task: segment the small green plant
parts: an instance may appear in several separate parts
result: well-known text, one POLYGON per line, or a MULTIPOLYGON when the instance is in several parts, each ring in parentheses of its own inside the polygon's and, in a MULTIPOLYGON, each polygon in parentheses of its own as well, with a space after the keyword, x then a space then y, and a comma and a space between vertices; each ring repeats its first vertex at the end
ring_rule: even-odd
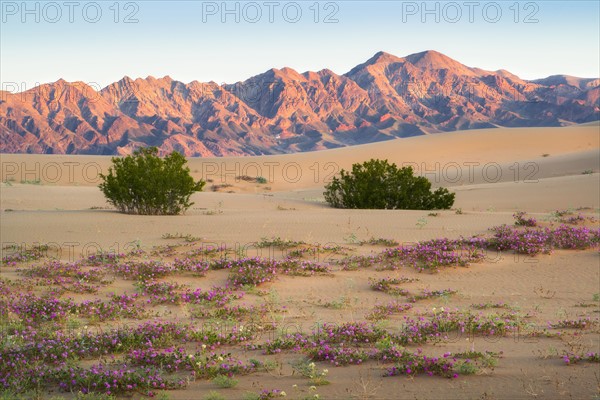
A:
POLYGON ((163 240, 164 239, 183 239, 184 241, 189 243, 199 241, 201 238, 193 236, 194 235, 189 234, 175 233, 176 234, 166 233, 162 235, 163 240))
POLYGON ((278 205, 277 208, 277 210, 281 211, 296 210, 296 208, 290 207, 290 208, 282 206, 283 205, 278 205))
POLYGON ((337 309, 342 309, 347 308, 351 305, 351 301, 349 297, 345 296, 341 296, 341 297, 335 300, 333 300, 329 302, 326 302, 322 305, 326 308, 337 309))
POLYGON ((256 359, 249 359, 249 364, 251 364, 255 370, 263 370, 267 372, 275 370, 278 366, 279 365, 276 361, 268 360, 264 362, 261 361, 256 359))
POLYGON ((215 391, 211 391, 205 395, 202 399, 205 400, 226 400, 226 398, 222 395, 219 393, 215 391))
POLYGON ((394 343, 390 337, 385 337, 375 342, 375 346, 380 352, 384 352, 394 348, 395 344, 394 343))
POLYGON ((294 370, 304 377, 309 378, 310 385, 319 386, 331 384, 326 378, 329 370, 325 369, 318 371, 314 362, 309 362, 305 360, 298 360, 300 361, 292 362, 291 364, 294 370))
POLYGON ((513 309, 512 307, 507 304, 503 302, 485 302, 487 303, 472 304, 471 306, 472 308, 481 310, 488 309, 509 309, 509 310, 513 309))
POLYGON ((195 182, 190 173, 189 167, 184 166, 188 162, 181 154, 174 152, 164 158, 160 158, 156 147, 137 149, 133 154, 122 158, 112 157, 112 164, 107 175, 99 174, 102 181, 99 187, 109 202, 121 212, 132 214, 153 215, 174 215, 182 213, 195 203, 188 201, 194 192, 201 191, 205 184, 204 180, 195 182))
POLYGON ((234 387, 238 384, 238 380, 237 380, 232 377, 228 377, 230 376, 220 374, 220 375, 215 376, 212 381, 216 385, 221 388, 230 388, 234 387))
POLYGON ((589 174, 593 174, 593 171, 591 170, 584 170, 582 173, 582 174, 587 175, 589 174))
POLYGON ((261 176, 255 177, 254 177, 247 175, 243 175, 239 176, 236 176, 236 181, 240 180, 248 182, 252 182, 260 184, 265 184, 269 181, 267 179, 261 176))
POLYGON ((439 188, 431 192, 431 182, 424 177, 414 176, 412 166, 398 168, 395 164, 391 164, 386 160, 372 159, 361 164, 354 164, 351 171, 341 170, 339 178, 335 176, 325 188, 324 196, 327 203, 336 208, 361 209, 414 209, 418 210, 449 209, 454 204, 455 195, 444 188, 439 188))
MULTIPOLYGON (((470 361, 473 365, 472 360, 478 362, 481 367, 492 369, 496 367, 498 363, 498 358, 502 356, 502 352, 498 353, 489 351, 481 352, 472 350, 460 353, 455 353, 454 357, 458 359, 464 359, 470 361)), ((471 367, 462 367, 464 372, 463 373, 468 375, 470 370, 472 374, 478 372, 477 364, 474 369, 471 367)))
POLYGON ((593 303, 580 302, 576 304, 575 303, 574 307, 588 308, 593 307, 597 307, 597 304, 593 303))
POLYGON ((400 245, 399 244, 396 240, 383 238, 379 238, 371 237, 370 239, 366 240, 362 240, 357 243, 360 245, 379 245, 391 247, 396 246, 400 245))
POLYGON ((75 398, 77 400, 115 400, 116 398, 112 395, 101 393, 86 393, 78 392, 75 398))
POLYGON ((422 217, 418 219, 416 225, 419 229, 421 229, 427 225, 428 223, 427 219, 424 217, 422 217))
POLYGON ((455 210, 455 214, 460 215, 464 214, 463 213, 462 208, 458 208, 455 210))
POLYGON ((40 179, 37 179, 33 180, 21 180, 20 184, 28 184, 37 185, 41 185, 41 181, 40 179))
POLYGON ((223 209, 222 211, 223 203, 222 201, 219 201, 214 209, 205 211, 202 213, 205 215, 219 215, 223 214, 223 209))
POLYGON ((527 217, 526 213, 522 211, 521 211, 514 214, 513 213, 513 217, 515 220, 514 225, 517 226, 533 227, 537 226, 537 222, 535 218, 531 217, 531 218, 527 217))
POLYGON ((348 236, 344 237, 344 239, 347 243, 354 244, 359 244, 360 242, 360 241, 355 233, 350 233, 348 236))
POLYGON ((470 361, 470 360, 467 360, 457 363, 457 369, 460 375, 471 375, 476 373, 480 370, 479 369, 476 364, 470 361))
POLYGON ((256 243, 256 248, 264 248, 271 247, 281 249, 287 249, 297 247, 305 243, 301 241, 294 241, 287 239, 282 239, 279 237, 273 237, 270 239, 263 236, 260 241, 256 243))

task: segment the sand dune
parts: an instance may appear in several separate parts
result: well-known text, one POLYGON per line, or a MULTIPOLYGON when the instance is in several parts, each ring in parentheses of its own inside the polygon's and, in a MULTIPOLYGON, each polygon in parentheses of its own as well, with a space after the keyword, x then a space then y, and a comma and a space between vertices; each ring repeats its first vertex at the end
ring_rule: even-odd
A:
MULTIPOLYGON (((469 183, 498 182, 577 174, 587 170, 600 171, 600 126, 595 123, 575 126, 555 128, 505 128, 463 131, 407 138, 330 150, 284 155, 249 157, 189 158, 189 166, 195 177, 214 180, 215 184, 237 184, 235 177, 240 175, 263 176, 269 180, 269 184, 259 187, 243 185, 240 190, 255 192, 268 185, 273 191, 283 191, 322 187, 339 169, 349 169, 353 163, 366 161, 371 158, 387 159, 399 165, 410 165, 433 180, 448 186, 469 183)), ((27 181, 40 180, 44 184, 94 186, 98 184, 98 173, 106 170, 110 164, 110 157, 96 156, 29 155, 2 154, 1 180, 27 181)))
MULTIPOLYGON (((264 236, 277 235, 322 241, 342 239, 344 230, 362 229, 365 235, 389 236, 409 241, 438 236, 452 230, 455 217, 447 214, 440 225, 436 219, 425 229, 416 229, 415 222, 428 213, 415 211, 333 210, 323 203, 323 183, 332 172, 370 158, 386 158, 399 164, 412 160, 420 167, 426 162, 425 174, 435 185, 452 186, 457 195, 455 207, 467 212, 484 213, 477 218, 490 219, 495 223, 508 222, 513 211, 520 210, 543 213, 559 209, 585 207, 594 210, 600 207, 599 165, 600 161, 598 124, 567 128, 502 129, 459 132, 412 138, 319 152, 277 156, 213 159, 190 159, 189 164, 194 176, 212 179, 203 192, 194 194, 192 198, 195 204, 184 217, 152 217, 124 216, 105 209, 108 205, 97 187, 97 170, 106 171, 111 157, 84 156, 2 155, 3 179, 0 206, 3 212, 1 233, 4 241, 51 241, 58 234, 66 240, 103 241, 117 240, 122 243, 138 238, 148 244, 156 244, 164 232, 175 230, 190 230, 210 239, 250 242, 264 236), (237 175, 266 176, 271 181, 263 185, 236 180, 237 175), (211 186, 223 184, 230 185, 211 193, 211 186), (24 181, 42 180, 39 184, 20 184, 24 181), (60 169, 63 173, 59 180, 53 174, 60 169), (296 178, 295 171, 300 171, 303 176, 296 178), (66 226, 79 229, 64 230, 66 226)), ((462 228, 475 232, 485 229, 490 223, 474 219, 462 228)))
MULTIPOLYGON (((80 156, 2 155, 2 179, 0 195, 0 232, 2 247, 13 244, 49 243, 61 259, 75 259, 101 249, 121 252, 140 247, 148 251, 157 246, 179 243, 181 253, 196 245, 222 245, 235 250, 245 249, 248 256, 279 257, 271 249, 256 249, 253 244, 264 237, 279 237, 314 244, 336 244, 349 248, 352 254, 372 254, 384 248, 356 244, 370 238, 391 238, 403 244, 429 239, 489 234, 489 227, 513 223, 513 212, 523 210, 551 227, 550 212, 570 208, 584 216, 597 218, 588 225, 597 226, 600 205, 599 124, 561 128, 501 129, 448 133, 313 153, 247 158, 191 159, 189 163, 194 176, 212 179, 205 192, 193 194, 194 205, 184 216, 148 216, 122 215, 109 208, 97 187, 96 173, 109 165, 110 157, 80 156), (440 211, 338 210, 323 204, 322 193, 326 175, 370 158, 386 158, 399 164, 405 162, 428 163, 426 174, 437 185, 451 186, 456 195, 455 210, 440 211), (166 234, 189 234, 202 239, 193 244, 163 239, 166 234), (235 180, 236 175, 270 177, 266 185, 235 180), (211 185, 231 184, 212 192, 211 185), (460 180, 451 173, 461 170, 460 180), (53 171, 63 171, 61 176, 51 175, 53 171)), ((337 323, 359 320, 375 305, 389 301, 389 296, 369 290, 368 278, 400 275, 419 279, 409 290, 456 288, 458 295, 418 303, 410 315, 414 316, 437 307, 457 307, 467 310, 474 304, 503 301, 529 315, 528 323, 542 326, 563 317, 597 316, 597 303, 581 308, 577 304, 588 304, 599 289, 598 250, 563 251, 534 258, 506 255, 464 268, 447 268, 436 274, 419 273, 410 267, 395 271, 335 271, 333 277, 283 277, 263 287, 286 309, 285 322, 306 326, 318 321, 337 323), (348 298, 349 305, 339 308, 322 305, 348 298)), ((329 368, 331 385, 317 388, 322 398, 341 399, 361 395, 361 379, 371 381, 374 399, 396 399, 400 392, 416 398, 482 398, 484 392, 493 398, 523 398, 539 394, 545 398, 558 398, 569 392, 574 398, 591 398, 598 390, 593 388, 595 365, 567 367, 548 349, 569 350, 569 339, 506 337, 497 340, 451 341, 424 348, 429 355, 470 350, 504 352, 497 369, 488 375, 463 377, 458 380, 430 378, 382 378, 381 365, 374 363, 338 369, 321 362, 318 368, 329 368)), ((238 399, 259 381, 262 387, 278 387, 292 393, 294 384, 307 391, 299 377, 293 375, 288 363, 292 355, 270 357, 281 365, 280 374, 261 372, 240 378, 239 386, 224 392, 228 398, 238 399)), ((200 398, 215 385, 199 379, 186 390, 169 393, 172 399, 200 398)), ((226 285, 226 271, 210 271, 207 277, 185 280, 192 286, 226 285)), ((584 333, 584 348, 591 352, 600 345, 596 327, 584 333)), ((101 290, 135 291, 132 282, 120 280, 101 290)), ((180 307, 156 306, 157 312, 170 313, 168 318, 185 317, 180 307)), ((264 357, 258 352, 249 352, 230 347, 244 357, 264 357)), ((14 269, 3 267, 4 278, 19 279, 14 269)), ((249 292, 243 300, 259 303, 265 299, 249 292)), ((402 316, 393 316, 386 326, 402 323, 402 316)))

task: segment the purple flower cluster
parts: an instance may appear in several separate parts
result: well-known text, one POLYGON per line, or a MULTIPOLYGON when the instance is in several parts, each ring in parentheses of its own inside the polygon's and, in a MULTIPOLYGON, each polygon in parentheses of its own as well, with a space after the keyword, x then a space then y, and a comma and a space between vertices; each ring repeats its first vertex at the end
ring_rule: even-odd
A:
POLYGON ((44 244, 34 244, 31 248, 21 247, 15 245, 11 246, 7 246, 3 248, 3 252, 7 252, 9 253, 2 258, 2 264, 16 265, 16 263, 38 260, 46 256, 49 248, 49 246, 44 244))
POLYGON ((436 270, 441 267, 454 265, 465 266, 472 262, 476 262, 482 259, 484 255, 476 240, 453 240, 444 238, 421 242, 413 246, 403 246, 385 251, 379 255, 379 259, 383 269, 396 269, 401 266, 407 266, 415 268, 420 271, 427 270, 436 270))
POLYGON ((165 304, 163 303, 177 304, 182 301, 182 294, 177 291, 186 287, 175 282, 164 282, 151 279, 152 280, 140 281, 137 284, 142 294, 149 297, 148 302, 154 304, 165 304))
POLYGON ((441 357, 429 357, 422 355, 420 350, 413 354, 406 352, 402 353, 398 359, 396 365, 388 369, 386 375, 389 376, 405 375, 413 376, 419 374, 426 374, 430 376, 437 375, 450 378, 457 378, 458 376, 455 366, 457 362, 456 358, 451 358, 451 353, 446 353, 441 357))
POLYGON ((372 356, 366 350, 353 346, 347 346, 343 343, 338 346, 333 346, 328 343, 317 343, 319 344, 305 349, 306 354, 314 361, 327 361, 336 366, 353 364, 358 365, 368 360, 372 356))
POLYGON ((84 330, 74 333, 55 331, 50 337, 47 331, 38 331, 27 328, 13 333, 19 339, 0 348, 0 388, 20 391, 30 388, 40 388, 58 385, 65 390, 112 393, 162 388, 173 388, 179 385, 179 381, 168 381, 161 377, 162 373, 181 369, 193 371, 196 376, 204 377, 212 373, 242 373, 250 371, 254 366, 242 364, 228 355, 211 354, 203 356, 198 353, 184 355, 183 351, 173 347, 174 343, 200 342, 203 349, 212 349, 216 346, 239 343, 248 340, 252 335, 251 330, 236 327, 229 331, 199 330, 189 325, 158 321, 143 323, 137 326, 98 332, 84 330), (128 353, 126 365, 116 369, 101 365, 87 369, 73 368, 70 360, 87 359, 123 352, 128 353))
POLYGON ((128 261, 123 263, 111 264, 111 266, 115 274, 125 279, 138 280, 149 280, 164 277, 176 271, 175 268, 171 265, 158 261, 152 260, 150 261, 128 261))
POLYGON ((64 320, 76 307, 72 299, 61 300, 50 295, 40 296, 29 293, 24 294, 20 294, 9 303, 9 309, 23 320, 31 324, 48 321, 57 321, 64 320))
POLYGON ((128 318, 137 319, 145 317, 147 313, 144 309, 135 304, 137 295, 126 295, 113 296, 109 302, 98 300, 100 299, 90 300, 86 300, 75 306, 75 312, 78 316, 87 318, 93 322, 99 322, 124 318, 128 318))
POLYGON ((98 268, 90 268, 83 270, 81 263, 67 263, 56 260, 52 260, 39 265, 34 265, 28 268, 17 268, 17 272, 22 275, 31 279, 38 286, 46 286, 53 285, 57 286, 63 291, 67 291, 77 293, 96 293, 101 285, 108 283, 104 278, 106 274, 104 269, 98 268))
POLYGON ((104 251, 100 251, 100 252, 90 255, 86 258, 84 262, 86 265, 101 266, 99 265, 113 264, 118 262, 122 259, 126 257, 126 255, 122 253, 108 252, 104 251))
POLYGON ((528 229, 522 230, 504 225, 492 229, 495 235, 487 240, 487 247, 496 250, 503 251, 510 250, 520 254, 534 255, 541 253, 549 253, 554 249, 586 249, 598 245, 600 236, 600 229, 590 229, 586 227, 574 227, 562 225, 553 230, 548 228, 540 229, 528 229))
POLYGON ((411 267, 421 271, 427 270, 435 271, 441 267, 454 265, 465 266, 472 262, 476 262, 484 258, 482 242, 481 238, 455 240, 447 239, 437 239, 399 247, 387 249, 377 255, 347 257, 340 261, 343 270, 355 270, 361 268, 367 268, 375 265, 378 270, 396 270, 402 267, 411 267))
POLYGON ((495 233, 490 237, 477 237, 454 239, 436 239, 399 247, 387 249, 377 255, 357 256, 346 257, 338 262, 344 270, 355 270, 361 268, 369 268, 374 266, 379 270, 395 270, 401 267, 411 267, 421 271, 427 270, 435 271, 444 266, 466 266, 473 262, 481 261, 485 257, 485 250, 508 251, 531 255, 550 252, 554 249, 585 249, 600 245, 600 229, 591 229, 587 227, 574 227, 566 225, 562 225, 555 229, 523 229, 512 226, 503 225, 490 229, 495 233))
POLYGON ((103 364, 94 365, 89 368, 70 368, 64 367, 52 372, 50 381, 56 382, 61 389, 66 392, 81 392, 84 394, 94 392, 101 392, 107 394, 119 394, 137 392, 142 392, 149 396, 153 396, 155 390, 175 389, 185 387, 188 383, 184 380, 173 380, 165 378, 160 370, 151 367, 133 368, 125 364, 117 368, 110 368, 103 364))
POLYGON ((83 318, 87 318, 92 322, 111 320, 123 318, 140 318, 145 316, 145 310, 134 304, 137 295, 130 296, 126 295, 120 296, 113 296, 110 301, 103 301, 98 299, 90 300, 85 300, 80 303, 75 303, 72 298, 62 299, 49 295, 38 296, 31 293, 25 294, 21 294, 12 302, 8 306, 12 312, 24 321, 30 324, 37 324, 49 321, 64 321, 67 317, 71 315, 83 318))
POLYGON ((280 261, 275 262, 277 270, 284 274, 288 275, 303 276, 311 276, 317 274, 330 274, 331 272, 330 268, 326 265, 314 262, 290 258, 285 259, 280 261))
POLYGON ((187 303, 200 304, 211 303, 218 307, 222 307, 234 300, 242 298, 245 294, 242 292, 235 292, 228 288, 215 286, 208 290, 203 290, 199 288, 192 291, 188 290, 181 294, 181 301, 187 303))
POLYGON ((594 320, 590 317, 585 318, 574 319, 567 319, 558 321, 554 323, 548 323, 548 328, 557 329, 563 328, 578 329, 585 329, 598 324, 598 319, 594 320))
POLYGON ((236 288, 246 285, 257 286, 263 283, 272 281, 274 279, 277 272, 277 263, 273 260, 257 258, 245 258, 230 262, 230 273, 228 277, 228 283, 236 288))
POLYGON ((173 266, 175 270, 185 272, 190 272, 197 276, 205 276, 210 266, 210 262, 202 261, 191 258, 182 258, 184 259, 175 258, 173 262, 173 266))
POLYGON ((447 310, 443 309, 439 311, 435 310, 431 313, 422 316, 415 319, 404 317, 404 327, 402 332, 395 337, 396 341, 403 345, 413 343, 425 343, 429 341, 436 341, 448 338, 450 334, 461 334, 491 336, 503 336, 507 333, 518 329, 522 323, 516 313, 488 314, 490 315, 478 314, 473 314, 469 312, 453 310, 447 310))
POLYGON ((577 354, 569 352, 562 357, 565 364, 568 365, 575 364, 582 361, 589 362, 600 363, 600 353, 596 352, 589 352, 585 354, 577 354))
POLYGON ((143 349, 136 349, 127 354, 125 358, 128 364, 136 366, 151 366, 156 367, 168 372, 187 371, 193 371, 196 378, 209 378, 219 375, 246 374, 254 371, 255 367, 251 364, 246 365, 229 353, 225 354, 218 354, 213 352, 209 354, 202 352, 188 353, 182 348, 169 347, 165 349, 157 349, 153 348, 143 349))
POLYGON ((594 230, 586 227, 571 227, 566 225, 562 225, 552 231, 550 236, 551 244, 553 247, 561 249, 585 249, 599 244, 600 240, 600 228, 594 230))

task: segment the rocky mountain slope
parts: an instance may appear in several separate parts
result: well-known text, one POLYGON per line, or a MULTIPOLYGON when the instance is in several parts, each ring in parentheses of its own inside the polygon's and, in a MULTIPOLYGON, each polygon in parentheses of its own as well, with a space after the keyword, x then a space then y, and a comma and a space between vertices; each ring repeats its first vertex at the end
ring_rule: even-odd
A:
POLYGON ((20 93, 0 92, 0 151, 6 153, 115 154, 129 154, 139 146, 158 146, 163 153, 177 150, 188 156, 216 156, 273 154, 324 149, 418 135, 457 130, 504 126, 558 126, 599 120, 600 79, 586 79, 560 75, 532 81, 523 80, 505 70, 489 71, 468 67, 436 51, 426 51, 401 58, 381 51, 342 76, 328 70, 300 73, 290 68, 274 69, 234 84, 219 85, 194 81, 187 84, 165 77, 133 80, 126 77, 98 91, 81 82, 66 82, 61 80, 20 93))

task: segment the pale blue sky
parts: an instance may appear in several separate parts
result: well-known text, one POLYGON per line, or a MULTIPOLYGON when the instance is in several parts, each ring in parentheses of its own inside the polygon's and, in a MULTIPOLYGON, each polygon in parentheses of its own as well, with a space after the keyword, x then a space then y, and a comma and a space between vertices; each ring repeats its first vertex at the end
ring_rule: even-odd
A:
POLYGON ((270 68, 288 66, 301 72, 328 68, 341 75, 381 50, 401 56, 429 49, 437 50, 469 66, 492 70, 503 68, 526 79, 540 78, 555 74, 595 77, 600 75, 599 1, 495 1, 477 1, 471 10, 465 1, 425 3, 430 14, 425 13, 422 1, 321 1, 285 1, 227 2, 227 8, 240 11, 224 15, 221 1, 135 1, 127 2, 103 1, 92 2, 83 0, 71 7, 62 2, 26 2, 29 13, 25 12, 20 1, 2 1, 2 23, 0 35, 0 79, 5 90, 14 82, 25 88, 63 78, 68 81, 84 81, 100 88, 123 77, 169 76, 186 83, 194 80, 232 83, 260 73, 270 68), (332 24, 322 21, 331 13, 332 24), (273 10, 273 22, 269 21, 269 10, 273 10), (133 23, 124 23, 128 14, 133 23), (296 9, 302 10, 297 18, 296 9), (256 10, 262 11, 259 19, 256 10))

